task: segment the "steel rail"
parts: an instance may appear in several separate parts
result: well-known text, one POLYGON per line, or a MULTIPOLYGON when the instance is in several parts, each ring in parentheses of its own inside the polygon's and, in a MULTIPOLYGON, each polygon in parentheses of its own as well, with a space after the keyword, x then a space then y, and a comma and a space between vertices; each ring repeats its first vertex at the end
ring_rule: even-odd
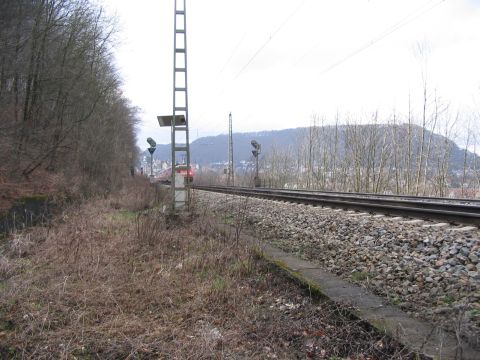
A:
POLYGON ((480 199, 454 198, 427 196, 404 195, 390 194, 392 195, 383 194, 379 194, 364 192, 333 191, 327 190, 318 190, 296 189, 290 189, 272 188, 272 190, 279 190, 281 191, 286 190, 294 192, 304 193, 325 194, 348 195, 353 195, 361 197, 368 197, 396 199, 414 200, 418 200, 431 201, 451 203, 462 203, 476 204, 480 205, 480 199))
MULTIPOLYGON (((443 210, 480 214, 480 206, 469 204, 461 204, 453 201, 449 202, 425 201, 414 199, 383 198, 359 196, 355 193, 331 193, 303 191, 295 191, 279 189, 257 188, 236 188, 260 194, 281 194, 308 197, 320 200, 320 199, 325 200, 358 201, 365 203, 370 203, 374 205, 380 204, 396 206, 422 208, 422 209, 443 210)), ((229 187, 217 187, 215 188, 220 188, 229 189, 229 187)))
POLYGON ((283 190, 214 186, 200 186, 196 185, 194 188, 201 190, 264 198, 320 206, 328 206, 335 208, 347 209, 400 216, 427 219, 432 219, 444 221, 452 223, 480 225, 480 206, 476 205, 439 202, 431 202, 416 200, 373 198, 356 196, 354 195, 344 195, 344 193, 326 193, 304 192, 283 190))
MULTIPOLYGON (((340 196, 338 195, 357 196, 363 198, 401 199, 406 200, 413 200, 433 202, 452 203, 459 203, 463 204, 466 203, 475 205, 480 206, 480 199, 456 198, 437 197, 423 196, 407 195, 387 194, 380 194, 364 192, 341 192, 325 190, 297 189, 271 188, 255 188, 254 190, 258 189, 267 191, 269 190, 311 194, 322 194, 340 196)), ((246 189, 252 189, 251 187, 246 189)))
POLYGON ((286 190, 294 192, 303 193, 329 194, 348 195, 352 195, 362 197, 389 198, 395 199, 416 200, 421 200, 433 202, 458 203, 465 203, 476 204, 480 205, 480 199, 456 198, 437 197, 425 196, 406 195, 388 194, 379 194, 364 192, 339 192, 324 190, 293 189, 272 188, 273 190, 277 190, 281 191, 286 190))

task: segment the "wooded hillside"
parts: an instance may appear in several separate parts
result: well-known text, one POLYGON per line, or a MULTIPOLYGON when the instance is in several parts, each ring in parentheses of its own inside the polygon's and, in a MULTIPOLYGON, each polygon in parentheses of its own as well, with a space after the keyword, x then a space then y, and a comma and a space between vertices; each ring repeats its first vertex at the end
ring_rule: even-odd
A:
POLYGON ((0 5, 0 166, 4 176, 17 179, 33 178, 46 172, 59 174, 83 186, 85 192, 110 190, 117 185, 121 174, 127 174, 136 152, 134 128, 137 121, 135 110, 123 95, 120 89, 121 82, 114 65, 112 53, 115 29, 113 21, 104 15, 103 9, 86 0, 1 0, 0 5))

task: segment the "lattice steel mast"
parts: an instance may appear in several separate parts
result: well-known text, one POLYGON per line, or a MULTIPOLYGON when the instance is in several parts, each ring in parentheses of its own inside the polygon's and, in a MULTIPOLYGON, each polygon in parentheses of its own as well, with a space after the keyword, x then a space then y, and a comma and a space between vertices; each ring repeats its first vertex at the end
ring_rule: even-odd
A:
POLYGON ((171 127, 172 163, 172 177, 171 184, 174 210, 182 208, 189 205, 190 169, 189 132, 188 126, 189 122, 188 109, 187 72, 186 5, 186 0, 174 0, 175 4, 174 27, 174 54, 173 89, 173 117, 171 127), (187 176, 185 178, 181 175, 176 173, 176 166, 179 159, 186 165, 187 176))

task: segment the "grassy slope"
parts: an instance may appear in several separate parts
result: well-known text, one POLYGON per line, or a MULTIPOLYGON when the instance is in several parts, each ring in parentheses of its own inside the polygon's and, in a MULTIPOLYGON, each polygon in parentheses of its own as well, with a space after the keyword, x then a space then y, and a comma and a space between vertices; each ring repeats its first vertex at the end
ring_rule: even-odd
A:
POLYGON ((158 358, 184 359, 229 358, 326 358, 351 356, 358 359, 409 358, 407 351, 359 323, 341 315, 341 311, 327 302, 310 298, 306 293, 254 255, 250 244, 238 243, 230 236, 218 232, 207 214, 171 221, 156 209, 140 212, 131 211, 144 207, 145 199, 151 196, 148 189, 138 184, 116 197, 94 200, 67 210, 47 228, 34 228, 11 236, 0 250, 0 358, 75 358, 79 359, 158 358))

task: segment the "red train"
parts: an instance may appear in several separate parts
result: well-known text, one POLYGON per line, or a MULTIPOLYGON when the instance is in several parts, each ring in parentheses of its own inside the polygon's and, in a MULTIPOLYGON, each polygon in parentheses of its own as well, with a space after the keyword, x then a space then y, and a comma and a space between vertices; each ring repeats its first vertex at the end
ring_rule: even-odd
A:
MULTIPOLYGON (((193 182, 194 174, 194 169, 191 164, 188 168, 186 164, 180 164, 175 166, 176 176, 183 176, 186 180, 187 182, 191 183, 193 182)), ((161 171, 159 174, 155 179, 159 182, 165 184, 170 184, 171 182, 171 174, 172 168, 170 167, 161 171)))

